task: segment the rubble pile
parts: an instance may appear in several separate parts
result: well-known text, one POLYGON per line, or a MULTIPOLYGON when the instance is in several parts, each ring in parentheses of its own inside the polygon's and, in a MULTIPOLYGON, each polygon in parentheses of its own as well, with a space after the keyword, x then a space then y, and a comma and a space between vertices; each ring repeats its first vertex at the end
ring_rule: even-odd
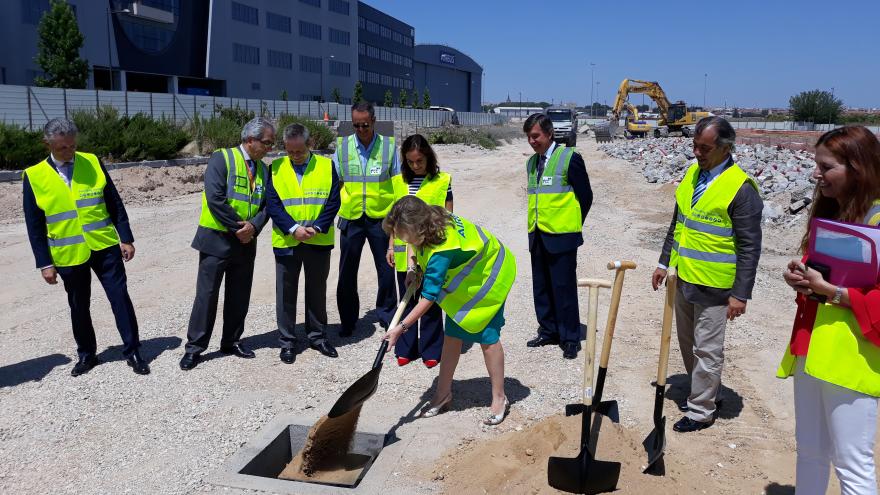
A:
MULTIPOLYGON (((756 180, 760 187, 762 196, 765 200, 764 221, 778 221, 783 219, 787 213, 796 215, 805 212, 812 198, 815 184, 811 177, 814 166, 814 156, 810 152, 758 145, 737 144, 734 154, 736 162, 756 180)), ((599 149, 610 156, 623 159, 639 167, 649 183, 668 183, 680 181, 688 168, 695 160, 692 148, 692 140, 687 138, 657 138, 653 139, 619 140, 599 145, 599 149)))

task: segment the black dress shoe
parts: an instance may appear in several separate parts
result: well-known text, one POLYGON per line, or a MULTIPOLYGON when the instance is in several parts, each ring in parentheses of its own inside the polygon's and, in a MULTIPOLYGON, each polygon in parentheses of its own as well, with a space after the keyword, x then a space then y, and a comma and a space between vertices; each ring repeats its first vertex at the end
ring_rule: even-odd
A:
POLYGON ((291 364, 295 362, 296 356, 296 351, 292 348, 283 348, 280 352, 280 357, 281 361, 287 364, 291 364))
POLYGON ((567 343, 563 345, 563 357, 566 359, 575 359, 577 356, 579 351, 579 347, 577 343, 567 343))
POLYGON ((673 425, 673 430, 679 432, 685 433, 698 431, 709 427, 714 424, 714 419, 704 422, 696 421, 686 416, 685 416, 673 425))
POLYGON ((132 368, 135 373, 141 375, 145 375, 150 374, 150 369, 148 363, 139 355, 140 354, 136 352, 130 356, 126 360, 127 364, 132 368))
POLYGON ((97 357, 93 355, 88 355, 90 356, 81 357, 71 370, 71 376, 79 376, 88 372, 89 371, 101 362, 97 357))
POLYGON ((199 353, 194 353, 186 352, 180 361, 179 365, 182 370, 191 370, 196 366, 200 359, 199 353))
POLYGON ((310 347, 316 350, 325 356, 332 358, 338 357, 338 353, 334 347, 326 341, 316 344, 310 342, 310 347))
POLYGON ((246 348, 240 343, 236 343, 229 347, 221 347, 220 352, 227 355, 231 354, 241 358, 251 359, 256 357, 254 352, 246 348))
POLYGON ((560 341, 556 338, 539 335, 526 343, 527 347, 539 347, 549 345, 558 345, 560 341))
POLYGON ((346 327, 344 326, 340 328, 338 335, 341 337, 345 338, 350 337, 352 336, 354 331, 354 327, 346 327))
MULTIPOLYGON (((682 412, 689 412, 689 407, 687 403, 687 398, 682 402, 677 404, 678 409, 682 412)), ((717 417, 718 412, 719 413, 723 406, 724 400, 720 399, 714 402, 716 407, 714 413, 717 417)))

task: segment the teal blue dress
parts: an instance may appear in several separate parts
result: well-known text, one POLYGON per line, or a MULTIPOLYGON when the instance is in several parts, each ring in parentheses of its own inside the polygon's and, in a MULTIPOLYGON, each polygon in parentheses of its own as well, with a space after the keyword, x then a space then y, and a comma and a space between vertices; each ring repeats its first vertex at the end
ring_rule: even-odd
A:
MULTIPOLYGON (((434 253, 424 269, 424 279, 421 296, 433 302, 438 298, 447 274, 448 270, 458 267, 468 262, 472 254, 458 249, 451 250, 434 253)), ((500 331, 505 322, 503 314, 504 310, 504 304, 481 332, 473 333, 466 331, 447 315, 445 319, 444 332, 448 336, 475 343, 490 345, 498 342, 500 338, 500 331)))

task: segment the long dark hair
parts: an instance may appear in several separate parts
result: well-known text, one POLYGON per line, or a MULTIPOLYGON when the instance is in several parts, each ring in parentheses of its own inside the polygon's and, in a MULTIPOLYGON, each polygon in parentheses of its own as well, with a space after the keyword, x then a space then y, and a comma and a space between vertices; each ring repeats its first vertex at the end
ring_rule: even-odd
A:
MULTIPOLYGON (((870 209, 874 200, 880 198, 880 140, 864 126, 845 126, 827 132, 818 139, 815 148, 823 147, 846 166, 848 181, 844 198, 829 198, 822 195, 819 186, 816 187, 809 216, 810 221, 814 218, 824 218, 849 222, 860 222, 870 209)), ((800 252, 806 252, 809 236, 809 230, 802 239, 800 252)))
POLYGON ((436 155, 426 138, 420 134, 414 134, 407 137, 403 142, 400 148, 400 155, 401 171, 404 180, 407 184, 411 183, 415 175, 410 167, 406 158, 406 154, 416 149, 423 154, 426 160, 426 175, 428 180, 433 179, 440 171, 437 161, 436 155))

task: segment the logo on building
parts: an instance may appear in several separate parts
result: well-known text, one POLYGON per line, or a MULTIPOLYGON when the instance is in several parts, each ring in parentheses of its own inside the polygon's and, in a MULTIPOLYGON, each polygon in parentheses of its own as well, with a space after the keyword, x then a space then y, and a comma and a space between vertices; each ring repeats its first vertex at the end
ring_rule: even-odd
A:
POLYGON ((445 52, 441 52, 440 55, 440 62, 452 65, 455 65, 455 55, 445 52))

